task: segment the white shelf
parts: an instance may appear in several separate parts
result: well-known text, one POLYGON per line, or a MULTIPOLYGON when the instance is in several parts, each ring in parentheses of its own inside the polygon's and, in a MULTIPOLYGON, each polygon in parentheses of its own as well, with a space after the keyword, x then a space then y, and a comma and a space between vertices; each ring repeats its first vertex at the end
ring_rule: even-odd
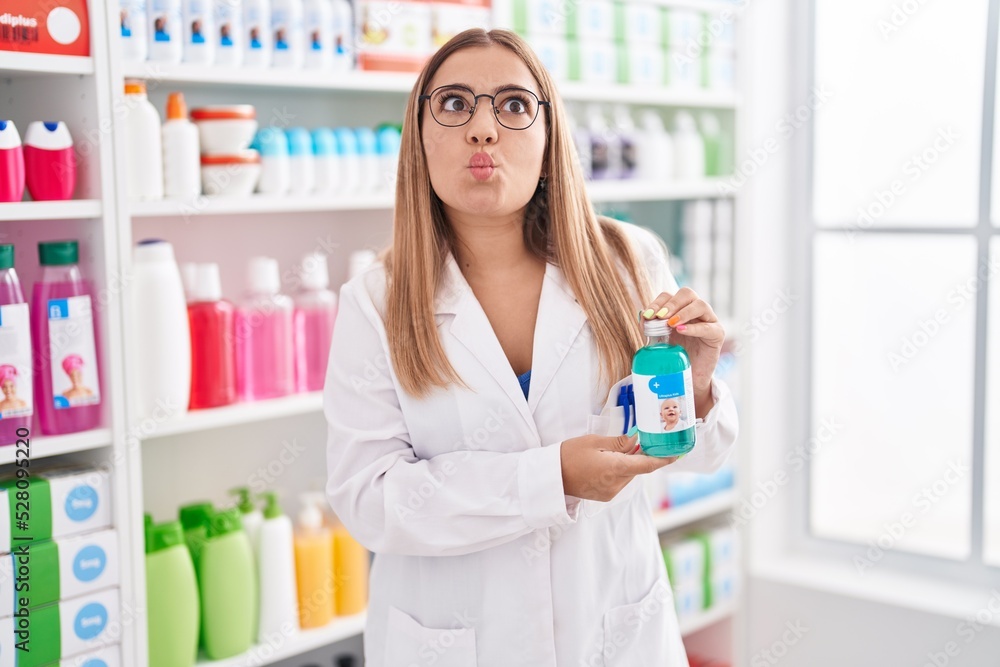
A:
POLYGON ((93 58, 80 56, 66 56, 28 53, 0 50, 0 77, 23 74, 54 74, 87 75, 94 74, 95 70, 93 58))
MULTIPOLYGON (((84 451, 104 447, 111 445, 112 438, 110 429, 96 429, 67 435, 30 437, 27 458, 33 461, 39 459, 68 453, 84 451)), ((19 448, 15 445, 0 447, 0 465, 13 463, 18 458, 17 453, 19 448)))
POLYGON ((732 617, 736 610, 736 606, 734 602, 727 602, 712 607, 692 617, 680 621, 680 628, 682 636, 687 636, 695 633, 723 620, 732 617))
POLYGON ((394 193, 342 196, 286 196, 280 197, 260 195, 245 197, 202 196, 193 200, 169 200, 134 202, 129 205, 133 217, 179 217, 183 218, 206 215, 210 216, 307 212, 381 210, 390 210, 394 203, 394 193))
POLYGON ((732 109, 738 107, 740 100, 739 95, 734 92, 722 92, 699 89, 684 90, 615 84, 609 85, 597 85, 592 83, 574 82, 562 82, 557 85, 564 100, 571 101, 603 102, 617 104, 627 104, 633 106, 658 106, 732 109))
POLYGON ((322 410, 322 392, 311 392, 273 399, 235 404, 228 406, 192 411, 174 420, 161 423, 146 439, 152 439, 219 428, 228 427, 293 416, 317 413, 322 410))
POLYGON ((217 661, 199 660, 196 667, 260 667, 271 664, 360 635, 363 632, 366 620, 366 613, 340 618, 323 628, 301 631, 297 635, 282 638, 272 644, 255 646, 245 653, 235 657, 217 661))
MULTIPOLYGON (((741 4, 734 1, 718 0, 652 0, 653 3, 670 8, 691 9, 700 10, 715 15, 725 9, 729 9, 735 13, 741 9, 741 4)), ((741 3, 744 8, 746 3, 741 3)))
POLYGON ((654 524, 658 532, 661 533, 691 524, 706 518, 727 512, 733 508, 735 503, 735 491, 727 490, 694 501, 654 513, 654 524))
POLYGON ((0 203, 0 221, 58 220, 63 219, 84 219, 97 218, 102 215, 102 203, 98 200, 69 200, 67 201, 35 201, 0 203))
POLYGON ((710 178, 693 181, 677 181, 660 184, 641 181, 598 181, 588 182, 587 189, 591 201, 598 203, 613 202, 670 201, 729 197, 722 188, 726 181, 722 178, 710 178))

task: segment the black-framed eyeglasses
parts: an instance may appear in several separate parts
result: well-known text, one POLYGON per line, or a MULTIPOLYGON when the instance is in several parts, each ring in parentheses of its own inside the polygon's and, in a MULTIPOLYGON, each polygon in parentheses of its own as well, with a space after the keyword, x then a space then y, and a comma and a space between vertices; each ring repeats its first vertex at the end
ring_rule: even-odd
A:
POLYGON ((419 96, 418 102, 428 100, 431 113, 435 121, 446 127, 459 127, 465 125, 473 118, 480 98, 489 98, 497 120, 503 127, 514 130, 528 129, 536 120, 540 107, 545 106, 551 107, 550 101, 540 101, 534 92, 520 87, 507 87, 498 91, 493 95, 476 93, 466 86, 458 84, 437 87, 429 94, 419 96))

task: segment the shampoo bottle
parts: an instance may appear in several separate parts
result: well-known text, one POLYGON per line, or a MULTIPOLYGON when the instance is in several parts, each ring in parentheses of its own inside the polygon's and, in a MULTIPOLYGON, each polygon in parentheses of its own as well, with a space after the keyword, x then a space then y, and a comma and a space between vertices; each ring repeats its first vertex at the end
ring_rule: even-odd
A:
POLYGON ((0 202, 21 202, 25 186, 25 172, 24 151, 19 134, 13 122, 9 120, 0 120, 0 202))
POLYGON ((222 298, 218 263, 198 264, 195 270, 195 284, 188 305, 188 313, 191 331, 192 373, 190 409, 212 408, 232 404, 237 400, 235 361, 233 338, 235 322, 235 306, 222 298))
POLYGON ((299 630, 299 617, 296 582, 294 538, 292 522, 282 512, 275 492, 268 492, 264 494, 265 504, 264 517, 260 529, 260 538, 258 550, 258 571, 260 583, 260 601, 259 642, 263 644, 272 636, 286 634, 289 628, 299 630))
POLYGON ((258 582, 251 545, 242 527, 239 511, 235 508, 217 513, 212 518, 208 531, 208 536, 200 555, 199 578, 202 608, 202 623, 206 655, 213 660, 219 660, 237 655, 248 650, 256 640, 259 614, 258 582))
POLYGON ((370 555, 368 551, 354 539, 340 521, 334 516, 332 521, 333 559, 335 590, 335 610, 337 615, 353 615, 363 612, 367 605, 370 555))
POLYGON ((145 81, 128 80, 125 85, 125 102, 129 110, 125 118, 126 134, 126 176, 127 194, 131 200, 155 200, 162 199, 164 192, 162 132, 160 117, 154 106, 148 100, 145 81))
POLYGON ((0 246, 0 340, 4 341, 0 349, 0 388, 2 395, 0 402, 0 445, 10 445, 16 443, 19 438, 28 439, 33 406, 32 350, 29 313, 14 266, 14 245, 4 244, 0 246))
POLYGON ((330 565, 333 561, 333 541, 330 533, 324 525, 322 507, 325 503, 325 497, 321 494, 306 493, 301 496, 302 508, 298 520, 297 532, 295 536, 295 557, 300 625, 302 629, 318 628, 327 625, 334 616, 335 605, 334 572, 330 565))
POLYGON ((192 199, 201 194, 200 153, 200 141, 197 127, 189 120, 187 108, 183 94, 178 92, 169 94, 167 106, 167 119, 162 128, 162 138, 164 181, 164 193, 166 197, 192 199))
POLYGON ((297 390, 301 392, 319 391, 323 388, 337 310, 337 295, 328 289, 329 277, 326 256, 320 253, 312 253, 303 258, 300 270, 302 289, 294 298, 295 304, 294 316, 297 390))
POLYGON ((255 506, 248 487, 239 487, 230 490, 230 494, 237 498, 237 508, 239 509, 242 526, 252 547, 254 553, 258 552, 261 525, 263 521, 263 513, 255 506))
POLYGON ((185 543, 181 523, 175 521, 151 526, 146 558, 147 607, 149 667, 193 667, 197 657, 200 619, 200 608, 196 577, 190 553, 185 543))
POLYGON ((250 260, 248 275, 248 294, 237 310, 235 339, 236 343, 237 375, 238 390, 242 400, 251 401, 288 395, 294 392, 293 304, 290 298, 280 293, 280 279, 277 261, 267 257, 257 257, 250 260))

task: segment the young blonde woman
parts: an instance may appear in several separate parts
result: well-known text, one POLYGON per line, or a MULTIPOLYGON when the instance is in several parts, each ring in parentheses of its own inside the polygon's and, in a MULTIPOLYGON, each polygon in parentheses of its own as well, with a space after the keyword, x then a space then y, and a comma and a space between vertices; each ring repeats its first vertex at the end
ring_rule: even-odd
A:
POLYGON ((469 30, 457 36, 432 56, 417 81, 405 112, 392 244, 379 263, 344 285, 325 387, 330 503, 351 533, 375 554, 365 644, 366 664, 375 667, 654 665, 661 667, 687 665, 655 529, 642 490, 642 476, 671 463, 674 469, 711 471, 723 462, 736 437, 737 415, 727 387, 712 377, 725 334, 710 306, 689 289, 678 289, 667 267, 666 249, 649 231, 595 216, 588 201, 561 102, 544 67, 520 38, 506 31, 469 30), (613 437, 594 427, 615 382, 629 375, 631 355, 645 342, 637 314, 668 319, 692 359, 698 423, 698 447, 678 463, 637 454, 635 437, 613 437))

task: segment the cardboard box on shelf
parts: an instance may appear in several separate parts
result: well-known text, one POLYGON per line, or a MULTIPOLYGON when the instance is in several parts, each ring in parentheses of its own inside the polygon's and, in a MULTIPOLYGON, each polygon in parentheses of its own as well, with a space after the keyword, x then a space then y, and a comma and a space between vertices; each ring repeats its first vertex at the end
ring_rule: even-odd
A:
POLYGON ((81 56, 90 56, 90 28, 86 0, 4 0, 0 5, 0 50, 42 54, 81 56))

